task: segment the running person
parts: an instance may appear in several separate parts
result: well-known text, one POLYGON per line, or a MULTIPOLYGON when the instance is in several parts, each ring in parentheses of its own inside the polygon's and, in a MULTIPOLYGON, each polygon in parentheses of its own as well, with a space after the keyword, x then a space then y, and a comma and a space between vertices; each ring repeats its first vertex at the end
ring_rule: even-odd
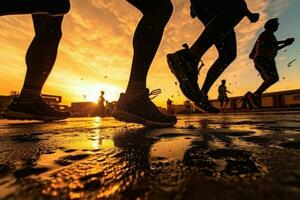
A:
POLYGON ((35 36, 27 51, 26 58, 27 70, 25 80, 19 97, 14 99, 5 109, 2 114, 4 117, 12 119, 24 119, 48 121, 64 119, 70 116, 69 112, 64 112, 58 111, 52 108, 46 103, 43 100, 40 95, 45 82, 47 79, 54 65, 56 59, 58 46, 62 35, 61 27, 63 19, 63 15, 69 11, 70 5, 68 0, 48 0, 44 1, 38 0, 0 0, 0 16, 18 14, 32 14, 33 24, 34 24, 35 36))
POLYGON ((227 95, 227 93, 231 93, 231 92, 227 90, 226 84, 226 80, 222 80, 221 84, 218 88, 218 94, 219 92, 218 101, 219 99, 221 110, 223 107, 225 102, 225 106, 229 103, 229 99, 227 95))
POLYGON ((191 0, 191 17, 196 17, 205 25, 205 29, 188 51, 185 49, 169 55, 167 57, 169 65, 172 71, 176 76, 180 83, 181 88, 186 97, 195 102, 197 107, 207 112, 216 113, 220 111, 210 104, 207 96, 210 89, 213 84, 228 66, 235 60, 237 52, 236 39, 234 28, 246 15, 252 23, 256 22, 259 18, 259 14, 250 12, 245 1, 241 0, 219 1, 221 0, 191 0), (212 45, 215 45, 219 54, 218 58, 209 70, 201 90, 198 85, 198 76, 199 72, 198 65, 202 57, 212 45))
POLYGON ((279 81, 279 77, 276 66, 275 57, 277 56, 277 52, 281 49, 286 47, 290 45, 294 42, 294 38, 289 38, 283 41, 278 41, 274 34, 278 29, 279 25, 278 18, 274 18, 267 21, 264 27, 265 31, 261 33, 256 42, 251 52, 249 57, 254 60, 255 67, 258 71, 263 79, 263 83, 259 87, 253 95, 249 92, 250 98, 254 99, 253 103, 258 107, 261 107, 261 97, 264 91, 274 84, 279 81))
POLYGON ((149 91, 146 87, 146 78, 150 67, 161 41, 165 27, 171 16, 173 9, 172 3, 168 0, 126 0, 132 5, 138 9, 143 15, 135 31, 133 41, 134 54, 129 82, 125 94, 121 94, 118 102, 114 110, 113 115, 115 118, 122 121, 138 123, 148 126, 173 126, 177 121, 175 116, 162 114, 149 97, 149 91))

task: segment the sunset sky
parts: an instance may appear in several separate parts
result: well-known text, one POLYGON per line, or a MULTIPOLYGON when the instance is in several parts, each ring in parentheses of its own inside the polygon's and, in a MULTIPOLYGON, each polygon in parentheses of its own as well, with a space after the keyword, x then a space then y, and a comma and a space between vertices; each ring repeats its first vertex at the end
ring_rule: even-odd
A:
MULTIPOLYGON (((55 66, 44 88, 43 93, 61 95, 65 104, 76 101, 95 101, 101 90, 105 90, 107 99, 111 101, 117 99, 120 92, 125 91, 130 71, 132 52, 132 40, 133 32, 141 16, 139 12, 124 0, 71 0, 72 6, 71 11, 65 18, 63 26, 63 36, 55 66)), ((299 75, 300 71, 300 37, 300 0, 247 0, 250 10, 260 12, 261 18, 257 24, 250 24, 246 18, 236 29, 238 40, 238 58, 225 72, 210 91, 210 98, 217 98, 217 86, 222 78, 228 81, 228 89, 234 93, 230 96, 239 96, 250 90, 255 90, 261 82, 248 55, 257 36, 261 31, 266 20, 273 17, 280 17, 280 28, 276 34, 279 40, 289 37, 295 37, 296 41, 293 46, 288 47, 286 51, 281 51, 277 58, 277 65, 280 75, 280 82, 273 86, 267 91, 275 91, 293 89, 300 89, 299 75), (297 59, 291 67, 286 66, 292 59, 297 59)), ((185 99, 175 82, 176 80, 168 68, 165 58, 166 54, 178 50, 184 42, 191 44, 203 30, 203 26, 200 22, 189 17, 189 0, 173 0, 174 12, 170 22, 166 28, 162 43, 149 73, 147 86, 151 89, 161 88, 163 93, 154 100, 158 105, 165 106, 167 98, 172 98, 176 104, 182 103, 185 99)), ((22 86, 26 69, 24 56, 33 36, 33 28, 31 18, 28 14, 23 16, 13 16, 1 17, 0 22, 0 71, 0 95, 8 95, 11 90, 19 91, 22 86)), ((198 83, 201 85, 208 69, 217 56, 216 52, 213 47, 203 58, 206 65, 201 72, 198 83)))

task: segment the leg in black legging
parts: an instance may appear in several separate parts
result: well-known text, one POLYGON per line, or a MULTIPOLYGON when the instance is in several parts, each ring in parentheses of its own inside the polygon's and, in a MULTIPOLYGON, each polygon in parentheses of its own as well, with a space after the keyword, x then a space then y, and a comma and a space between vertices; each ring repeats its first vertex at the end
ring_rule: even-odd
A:
POLYGON ((70 9, 70 5, 69 0, 1 0, 0 3, 0 16, 6 15, 23 14, 42 14, 61 15, 66 14, 69 10, 70 9))
POLYGON ((202 88, 203 93, 207 95, 214 82, 215 82, 228 66, 236 59, 237 51, 236 36, 234 30, 230 30, 232 31, 223 39, 215 43, 215 45, 218 51, 219 56, 218 58, 215 62, 210 68, 208 72, 202 88))
POLYGON ((133 43, 134 53, 129 84, 133 81, 141 82, 146 85, 146 79, 148 71, 156 53, 160 43, 163 35, 164 29, 172 13, 173 8, 171 2, 168 0, 132 0, 129 2, 142 12, 143 16, 138 25, 134 34, 133 43))
POLYGON ((25 80, 21 94, 21 98, 25 91, 35 91, 36 94, 39 94, 53 67, 56 59, 58 47, 62 34, 61 28, 63 17, 52 17, 48 15, 33 15, 33 20, 35 32, 35 37, 30 45, 26 55, 26 59, 27 69, 25 80))

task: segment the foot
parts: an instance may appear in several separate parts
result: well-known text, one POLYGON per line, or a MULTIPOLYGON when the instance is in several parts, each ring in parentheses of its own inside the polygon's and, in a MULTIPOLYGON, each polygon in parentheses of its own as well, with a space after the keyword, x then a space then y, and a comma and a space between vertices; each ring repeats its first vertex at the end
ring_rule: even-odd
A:
POLYGON ((208 99, 209 98, 204 98, 200 101, 195 101, 194 104, 196 108, 197 109, 203 112, 207 113, 216 114, 221 112, 220 109, 217 108, 212 105, 208 99))
POLYGON ((255 94, 254 92, 253 96, 255 105, 259 108, 262 108, 262 99, 261 95, 255 94))
POLYGON ((194 56, 190 54, 188 49, 186 47, 185 49, 178 51, 173 54, 168 54, 167 57, 168 64, 172 72, 176 77, 180 84, 180 87, 184 95, 189 99, 194 102, 201 101, 204 96, 204 95, 199 88, 198 83, 198 76, 199 72, 198 65, 199 61, 197 59, 193 58, 194 56))
POLYGON ((133 100, 129 98, 127 94, 122 94, 113 112, 112 116, 118 120, 127 122, 132 123, 136 123, 151 127, 168 127, 172 126, 176 124, 177 120, 175 116, 161 113, 154 103, 150 100, 149 95, 149 91, 148 89, 142 94, 133 100))
POLYGON ((256 99, 253 93, 249 92, 247 92, 246 95, 245 95, 249 104, 249 108, 251 109, 255 109, 259 108, 258 103, 257 105, 256 99))
POLYGON ((20 101, 19 98, 14 98, 12 102, 7 106, 1 114, 4 117, 8 119, 25 120, 31 120, 48 121, 52 121, 65 119, 69 117, 71 113, 67 112, 64 112, 56 110, 48 105, 46 102, 45 103, 41 97, 31 102, 25 103, 20 101))

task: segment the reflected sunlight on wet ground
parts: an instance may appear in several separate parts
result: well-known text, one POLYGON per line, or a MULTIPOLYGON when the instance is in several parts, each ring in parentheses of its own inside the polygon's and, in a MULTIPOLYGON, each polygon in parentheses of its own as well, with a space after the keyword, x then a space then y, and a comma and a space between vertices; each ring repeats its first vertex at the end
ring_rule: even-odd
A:
POLYGON ((187 115, 180 116, 176 127, 160 129, 149 129, 138 125, 121 123, 111 118, 74 118, 59 122, 51 123, 0 120, 0 199, 138 199, 269 199, 298 199, 300 191, 300 114, 266 115, 187 115))

